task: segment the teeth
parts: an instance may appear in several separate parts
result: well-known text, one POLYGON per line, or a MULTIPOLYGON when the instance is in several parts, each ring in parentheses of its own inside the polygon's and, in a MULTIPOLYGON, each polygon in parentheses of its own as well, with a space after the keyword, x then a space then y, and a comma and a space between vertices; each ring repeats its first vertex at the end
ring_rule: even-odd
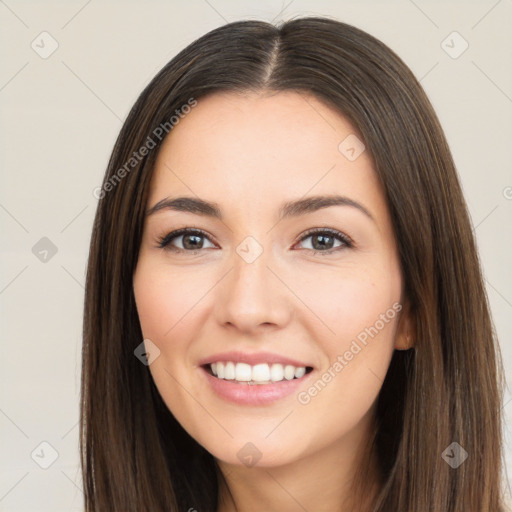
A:
POLYGON ((251 380, 258 382, 262 382, 269 381, 270 379, 270 372, 269 365, 267 364, 259 364, 252 367, 252 378, 251 380))
POLYGON ((235 366, 233 362, 228 362, 224 367, 224 378, 229 380, 233 380, 235 377, 235 366))
MULTIPOLYGON (((251 381, 252 370, 250 365, 249 364, 241 363, 237 363, 235 369, 235 374, 233 377, 234 380, 240 381, 247 382, 251 381)), ((227 363, 226 366, 230 364, 231 363, 227 363)))
POLYGON ((210 365, 213 374, 220 379, 233 380, 240 382, 263 384, 285 380, 290 380, 303 377, 306 372, 306 367, 296 367, 292 365, 272 364, 271 365, 264 363, 252 366, 246 363, 222 362, 217 362, 210 365))
POLYGON ((272 364, 271 368, 270 369, 270 380, 274 382, 275 382, 283 380, 284 376, 284 372, 283 365, 279 364, 272 364))
POLYGON ((295 378, 300 378, 304 376, 306 371, 306 368, 304 367, 297 367, 296 369, 295 367, 295 372, 294 374, 295 378))
POLYGON ((286 365, 284 368, 284 375, 285 379, 290 380, 292 380, 294 377, 295 369, 296 368, 291 365, 286 365))

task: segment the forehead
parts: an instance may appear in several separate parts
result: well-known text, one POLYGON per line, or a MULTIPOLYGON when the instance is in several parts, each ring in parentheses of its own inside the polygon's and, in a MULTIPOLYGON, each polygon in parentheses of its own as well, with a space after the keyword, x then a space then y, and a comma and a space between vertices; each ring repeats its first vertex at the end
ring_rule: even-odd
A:
POLYGON ((312 194, 343 194, 369 204, 378 217, 386 207, 379 181, 373 167, 373 162, 368 152, 364 150, 355 160, 347 157, 347 146, 354 146, 356 151, 361 151, 360 137, 347 119, 312 95, 288 91, 264 95, 259 94, 217 93, 198 100, 198 104, 176 124, 161 147, 152 178, 149 203, 153 204, 166 196, 181 195, 192 195, 222 203, 223 198, 230 198, 226 208, 257 212, 274 204, 312 194))

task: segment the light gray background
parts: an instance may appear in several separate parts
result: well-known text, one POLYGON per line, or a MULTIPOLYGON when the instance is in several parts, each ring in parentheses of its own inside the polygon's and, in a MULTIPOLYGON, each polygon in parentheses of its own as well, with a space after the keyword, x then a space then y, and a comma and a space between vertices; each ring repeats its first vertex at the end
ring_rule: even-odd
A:
MULTIPOLYGON (((82 311, 85 272, 91 228, 97 201, 91 191, 100 184, 115 138, 128 111, 146 84, 176 53, 204 33, 227 22, 248 18, 277 21, 299 15, 330 15, 370 32, 397 52, 420 79, 441 120, 459 171, 476 233, 490 301, 508 375, 512 373, 512 291, 510 270, 512 194, 511 152, 512 136, 512 0, 448 1, 405 0, 387 1, 253 1, 197 0, 179 2, 49 1, 0 0, 1 32, 1 59, 0 82, 2 184, 0 198, 3 262, 0 275, 0 302, 2 310, 2 357, 0 361, 0 511, 78 511, 83 507, 78 460, 78 409, 82 311), (57 247, 56 255, 35 255, 32 248, 45 236, 57 247), (59 456, 47 470, 38 465, 51 462, 52 450, 40 442, 50 443, 59 456), (59 46, 49 57, 53 38, 59 46), (470 47, 456 58, 466 40, 470 47)), ((512 475, 512 394, 507 390, 503 406, 508 419, 506 452, 508 471, 512 475)))

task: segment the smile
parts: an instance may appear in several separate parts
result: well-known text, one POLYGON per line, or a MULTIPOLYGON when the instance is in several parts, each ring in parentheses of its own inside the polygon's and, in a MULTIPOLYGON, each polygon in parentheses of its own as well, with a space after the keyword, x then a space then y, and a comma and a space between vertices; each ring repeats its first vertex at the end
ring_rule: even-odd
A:
POLYGON ((239 383, 245 383, 251 385, 261 385, 302 378, 305 374, 310 372, 312 368, 303 366, 285 365, 278 363, 271 364, 265 363, 253 365, 240 362, 236 363, 231 361, 226 362, 220 361, 207 365, 212 375, 219 379, 230 380, 239 383))

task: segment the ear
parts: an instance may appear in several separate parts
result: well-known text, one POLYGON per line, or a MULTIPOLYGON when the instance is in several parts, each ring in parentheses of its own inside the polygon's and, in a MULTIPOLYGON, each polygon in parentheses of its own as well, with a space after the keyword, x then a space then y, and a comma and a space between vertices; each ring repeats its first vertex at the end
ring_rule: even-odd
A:
POLYGON ((414 346, 416 337, 416 329, 415 320, 411 312, 411 308, 407 300, 400 312, 395 338, 395 350, 408 350, 414 346))

